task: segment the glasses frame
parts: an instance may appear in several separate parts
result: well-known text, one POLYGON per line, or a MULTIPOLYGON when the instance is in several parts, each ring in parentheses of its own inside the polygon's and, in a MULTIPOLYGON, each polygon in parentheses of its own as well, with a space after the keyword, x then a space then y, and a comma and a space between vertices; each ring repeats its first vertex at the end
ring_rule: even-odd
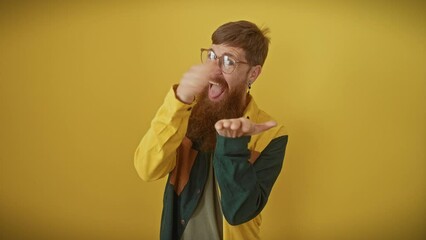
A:
POLYGON ((219 57, 218 56, 214 51, 212 48, 201 48, 200 58, 202 63, 204 63, 203 60, 203 53, 205 52, 212 51, 215 55, 216 56, 215 60, 218 59, 219 61, 220 67, 222 72, 226 74, 231 74, 237 68, 239 64, 249 64, 248 62, 240 61, 235 60, 233 57, 226 54, 223 55, 219 57), (226 66, 224 66, 224 62, 223 60, 224 56, 228 56, 230 59, 234 61, 236 65, 231 72, 226 72, 222 69, 226 66))

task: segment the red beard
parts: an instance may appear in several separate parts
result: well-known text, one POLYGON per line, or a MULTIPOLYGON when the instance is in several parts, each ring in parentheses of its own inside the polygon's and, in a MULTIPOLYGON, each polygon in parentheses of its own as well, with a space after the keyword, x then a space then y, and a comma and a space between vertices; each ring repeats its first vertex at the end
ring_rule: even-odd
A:
POLYGON ((233 91, 227 96, 219 102, 212 102, 208 96, 208 88, 198 98, 198 102, 194 107, 190 116, 188 125, 187 136, 193 143, 195 149, 206 152, 214 150, 216 142, 216 131, 214 126, 217 121, 224 119, 238 118, 242 116, 244 112, 246 103, 241 102, 245 93, 246 95, 245 89, 242 85, 239 91, 233 91))

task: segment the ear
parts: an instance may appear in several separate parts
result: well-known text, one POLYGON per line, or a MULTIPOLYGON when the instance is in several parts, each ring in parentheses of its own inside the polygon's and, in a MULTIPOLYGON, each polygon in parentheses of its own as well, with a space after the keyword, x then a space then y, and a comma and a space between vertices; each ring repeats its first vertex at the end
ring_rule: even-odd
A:
POLYGON ((262 66, 260 65, 255 65, 257 66, 253 66, 250 70, 248 76, 248 83, 249 81, 252 85, 253 84, 260 74, 262 69, 262 66))

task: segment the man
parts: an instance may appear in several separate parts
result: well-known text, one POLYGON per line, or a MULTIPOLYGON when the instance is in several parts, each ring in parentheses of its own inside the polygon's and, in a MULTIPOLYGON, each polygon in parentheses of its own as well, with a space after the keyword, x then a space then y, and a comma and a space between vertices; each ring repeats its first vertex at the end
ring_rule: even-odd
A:
POLYGON ((283 126, 279 125, 268 115, 257 107, 249 91, 251 86, 260 74, 268 52, 269 38, 265 36, 267 29, 261 30, 253 23, 246 21, 225 23, 212 34, 212 46, 208 49, 202 49, 202 64, 194 66, 184 74, 179 84, 172 87, 167 95, 163 104, 152 121, 151 126, 139 145, 135 154, 135 166, 141 178, 147 181, 156 180, 168 175, 168 180, 165 187, 160 235, 162 240, 171 239, 228 239, 237 240, 260 239, 261 212, 266 204, 269 195, 282 167, 288 137, 283 126))

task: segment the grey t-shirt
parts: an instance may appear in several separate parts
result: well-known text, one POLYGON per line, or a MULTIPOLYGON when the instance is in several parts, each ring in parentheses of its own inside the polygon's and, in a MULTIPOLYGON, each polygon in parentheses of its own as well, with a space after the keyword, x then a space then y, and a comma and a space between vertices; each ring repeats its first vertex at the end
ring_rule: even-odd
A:
POLYGON ((212 162, 212 158, 210 158, 209 165, 209 174, 204 191, 202 195, 199 203, 195 211, 189 221, 184 231, 181 240, 197 240, 201 239, 206 240, 222 240, 223 233, 222 220, 222 215, 220 206, 217 186, 213 171, 212 162))

